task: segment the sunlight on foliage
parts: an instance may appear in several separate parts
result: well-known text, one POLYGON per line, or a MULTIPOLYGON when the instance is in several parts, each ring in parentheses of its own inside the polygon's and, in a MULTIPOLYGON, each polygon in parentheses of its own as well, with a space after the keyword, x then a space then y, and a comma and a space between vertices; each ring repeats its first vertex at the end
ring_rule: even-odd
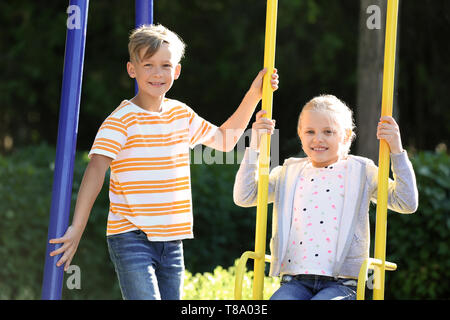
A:
MULTIPOLYGON (((188 300, 234 300, 235 272, 237 259, 235 265, 226 269, 220 266, 217 266, 212 273, 207 272, 202 274, 198 273, 194 275, 186 270, 185 273, 183 299, 188 300)), ((252 298, 253 271, 247 271, 244 276, 243 280, 242 297, 244 300, 248 300, 252 298)), ((263 297, 267 301, 271 296, 279 287, 279 278, 265 277, 263 297)))

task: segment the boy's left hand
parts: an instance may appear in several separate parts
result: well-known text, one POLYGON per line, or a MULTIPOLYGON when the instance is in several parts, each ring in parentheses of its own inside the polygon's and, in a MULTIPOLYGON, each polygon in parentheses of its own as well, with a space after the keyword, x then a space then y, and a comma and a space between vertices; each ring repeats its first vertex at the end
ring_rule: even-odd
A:
POLYGON ((400 133, 399 126, 393 118, 389 116, 382 116, 378 124, 377 131, 377 139, 384 139, 388 144, 390 148, 391 153, 397 154, 403 152, 403 150, 400 133))
MULTIPOLYGON (((252 83, 249 92, 255 93, 260 100, 262 97, 263 78, 264 76, 267 72, 267 68, 263 68, 258 74, 252 83)), ((273 91, 278 90, 279 78, 276 67, 275 69, 274 67, 274 71, 271 78, 271 84, 273 91)))

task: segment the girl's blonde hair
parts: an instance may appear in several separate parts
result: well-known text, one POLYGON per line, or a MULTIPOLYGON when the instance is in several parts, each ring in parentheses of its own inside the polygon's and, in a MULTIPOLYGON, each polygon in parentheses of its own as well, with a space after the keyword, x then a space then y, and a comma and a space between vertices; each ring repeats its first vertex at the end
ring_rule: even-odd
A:
POLYGON ((326 113, 332 120, 336 124, 341 128, 343 136, 346 137, 350 135, 344 145, 343 152, 345 157, 349 153, 351 144, 356 137, 355 130, 356 128, 354 122, 352 110, 342 101, 333 95, 326 94, 315 97, 305 104, 300 113, 298 120, 298 128, 300 129, 302 115, 304 111, 313 111, 326 113))
POLYGON ((129 38, 128 50, 130 57, 130 61, 136 61, 140 63, 141 59, 149 58, 157 52, 163 43, 167 43, 172 47, 177 59, 176 62, 178 63, 184 55, 185 47, 186 46, 182 39, 175 33, 162 25, 158 24, 159 25, 143 25, 133 30, 129 38), (139 55, 141 49, 147 48, 145 53, 141 58, 139 55))

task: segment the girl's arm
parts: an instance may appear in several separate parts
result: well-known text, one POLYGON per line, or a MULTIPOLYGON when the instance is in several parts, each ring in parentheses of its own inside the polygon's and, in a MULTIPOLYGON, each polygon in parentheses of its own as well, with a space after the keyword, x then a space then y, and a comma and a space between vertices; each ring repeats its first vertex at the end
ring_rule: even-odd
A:
MULTIPOLYGON (((388 144, 390 148, 391 154, 392 169, 394 180, 389 179, 388 190, 388 205, 389 209, 402 213, 412 213, 416 211, 418 206, 418 193, 415 176, 412 165, 408 158, 406 151, 403 150, 401 139, 399 126, 393 118, 388 116, 385 116, 380 118, 377 130, 377 139, 384 139, 388 144)), ((377 186, 378 180, 378 170, 372 174, 377 186)), ((373 193, 373 198, 376 198, 376 192, 373 193)))
POLYGON ((70 225, 63 237, 49 240, 49 242, 53 244, 62 243, 63 245, 58 249, 51 252, 49 256, 53 256, 64 253, 57 263, 58 267, 65 263, 64 271, 67 270, 76 251, 80 240, 87 223, 92 207, 103 185, 105 174, 110 165, 112 159, 102 155, 94 154, 91 159, 85 171, 78 194, 73 218, 71 227, 70 225))
POLYGON ((408 158, 406 151, 398 154, 391 154, 392 169, 394 181, 390 180, 388 187, 388 208, 400 213, 414 213, 418 207, 418 192, 415 175, 412 165, 408 158))
MULTIPOLYGON (((257 205, 258 171, 258 162, 259 153, 251 148, 247 148, 238 171, 235 178, 235 182, 233 190, 233 198, 236 205, 243 207, 251 207, 257 205)), ((271 171, 269 176, 268 197, 268 203, 274 202, 275 196, 275 188, 282 166, 278 166, 271 171)))
MULTIPOLYGON (((415 176, 412 165, 408 158, 406 151, 398 154, 391 153, 391 165, 394 179, 388 179, 388 209, 401 213, 412 213, 416 211, 418 206, 418 193, 415 176)), ((370 183, 371 199, 375 204, 377 200, 378 172, 378 168, 372 161, 367 167, 368 178, 370 183)))
POLYGON ((388 143, 390 150, 392 154, 398 154, 403 152, 403 149, 401 139, 400 130, 398 125, 392 116, 386 116, 381 117, 377 127, 377 139, 383 139, 388 143))
MULTIPOLYGON (((250 148, 247 148, 236 176, 233 192, 234 201, 238 206, 246 207, 255 206, 257 203, 257 183, 259 149, 259 144, 261 137, 264 133, 272 134, 274 130, 275 121, 264 118, 262 117, 267 111, 261 110, 256 115, 256 120, 252 126, 252 133, 250 145, 250 148)), ((268 203, 274 202, 275 185, 282 166, 279 166, 270 172, 269 181, 268 203)))

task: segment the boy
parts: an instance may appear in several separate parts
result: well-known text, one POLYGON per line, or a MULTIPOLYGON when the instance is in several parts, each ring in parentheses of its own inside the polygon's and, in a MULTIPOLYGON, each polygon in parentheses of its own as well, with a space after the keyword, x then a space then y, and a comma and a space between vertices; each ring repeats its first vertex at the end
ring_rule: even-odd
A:
MULTIPOLYGON (((124 100, 119 106, 101 125, 89 154, 90 160, 85 172, 78 195, 72 223, 63 237, 50 240, 50 243, 63 243, 62 247, 52 252, 51 256, 63 253, 56 266, 64 264, 66 271, 75 253, 88 219, 92 206, 102 187, 106 170, 111 167, 110 189, 110 206, 107 228, 107 241, 111 259, 115 267, 121 290, 124 299, 181 299, 184 268, 182 239, 193 238, 189 159, 188 149, 200 143, 215 149, 226 152, 233 149, 239 136, 243 133, 262 95, 262 79, 266 71, 262 70, 257 76, 237 109, 227 121, 218 128, 200 117, 190 108, 181 102, 164 97, 179 76, 181 69, 180 61, 184 54, 184 43, 177 35, 161 25, 147 25, 138 28, 131 33, 129 44, 130 61, 126 64, 129 77, 136 79, 139 93, 130 100, 124 100), (226 130, 233 130, 233 139, 227 138, 226 130)), ((275 70, 271 80, 272 88, 278 89, 278 76, 275 70)))

